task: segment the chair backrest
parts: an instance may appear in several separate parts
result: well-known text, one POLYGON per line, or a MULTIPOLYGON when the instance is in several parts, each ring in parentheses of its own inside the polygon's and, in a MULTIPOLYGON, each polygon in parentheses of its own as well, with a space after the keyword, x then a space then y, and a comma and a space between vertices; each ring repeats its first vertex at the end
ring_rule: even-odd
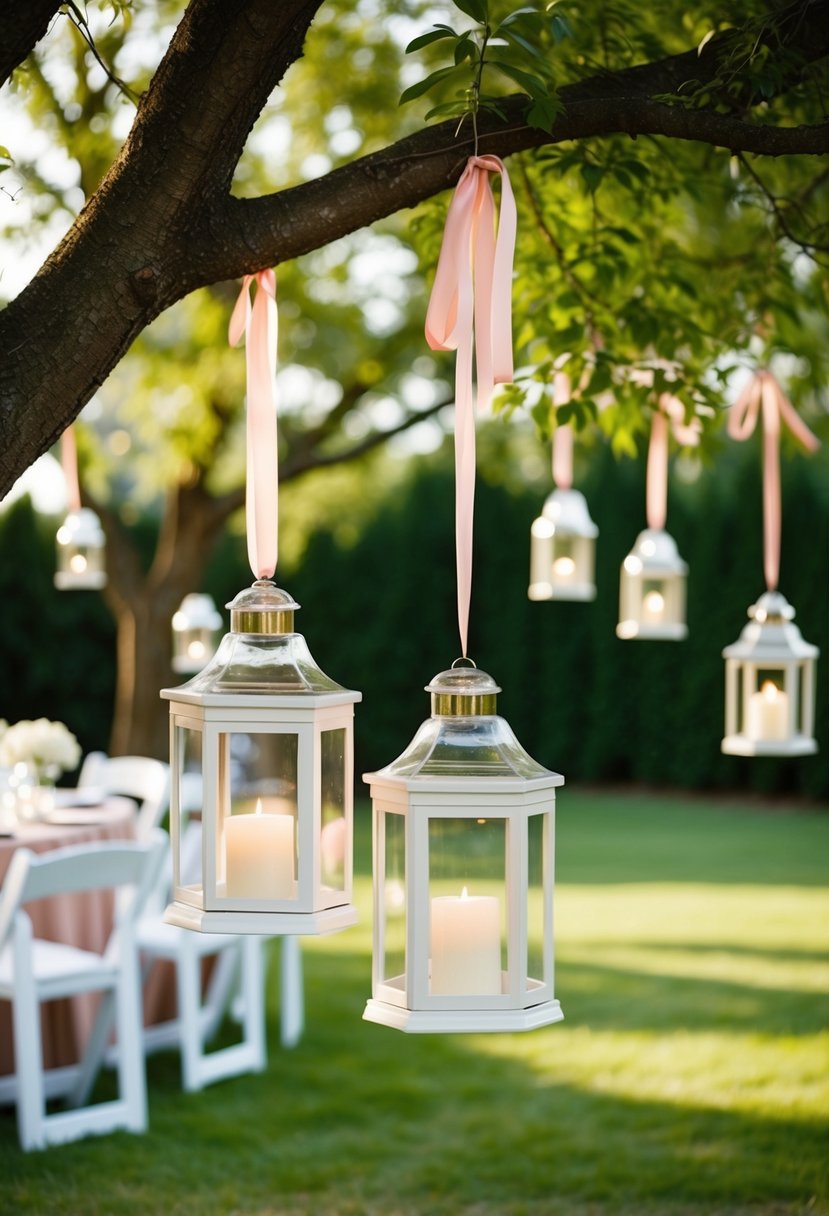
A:
POLYGON ((103 769, 109 759, 104 751, 91 751, 85 755, 78 775, 77 784, 78 789, 94 789, 101 788, 103 784, 103 769))
POLYGON ((131 897, 117 900, 116 920, 117 926, 139 914, 154 884, 165 853, 166 837, 161 830, 153 830, 146 841, 112 841, 88 843, 38 854, 22 847, 15 852, 0 891, 0 950, 4 944, 17 914, 27 902, 56 895, 101 889, 132 888, 131 897))
POLYGON ((101 766, 98 775, 98 783, 106 793, 131 797, 139 801, 139 807, 136 833, 139 840, 146 840, 154 828, 159 826, 168 806, 170 777, 168 764, 153 758, 138 756, 109 757, 101 766))

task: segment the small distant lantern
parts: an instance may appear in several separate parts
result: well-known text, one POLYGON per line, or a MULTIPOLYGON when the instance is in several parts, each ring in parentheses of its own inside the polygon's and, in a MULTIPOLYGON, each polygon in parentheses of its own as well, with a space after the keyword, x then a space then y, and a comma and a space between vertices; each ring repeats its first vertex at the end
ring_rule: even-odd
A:
POLYGON ((212 657, 216 649, 216 635, 222 624, 222 619, 211 596, 200 593, 192 593, 185 596, 179 608, 172 617, 173 647, 172 669, 180 673, 194 673, 200 671, 212 657))
POLYGON ((649 528, 639 534, 633 548, 621 565, 620 618, 616 631, 620 639, 681 640, 687 637, 686 612, 686 582, 688 567, 679 555, 675 541, 665 530, 649 528))
POLYGON ((55 586, 61 590, 99 589, 106 585, 105 558, 105 538, 98 515, 89 508, 79 508, 69 513, 57 532, 57 567, 54 579, 55 586))
POLYGON ((406 1032, 463 1032, 528 1030, 561 1020, 564 1014, 554 996, 553 915, 555 789, 563 784, 563 777, 542 767, 523 750, 506 721, 495 714, 497 686, 489 675, 467 665, 439 673, 427 688, 432 697, 432 714, 400 757, 384 769, 364 776, 372 791, 374 832, 374 942, 372 994, 363 1017, 406 1032))
POLYGON ((186 684, 160 693, 171 705, 171 832, 174 878, 173 901, 165 913, 168 922, 204 932, 284 934, 325 934, 356 924, 357 914, 351 903, 353 820, 353 706, 362 696, 335 683, 315 664, 303 636, 293 631, 294 599, 264 578, 238 595, 230 605, 231 627, 208 666, 186 684), (181 855, 182 824, 181 787, 183 778, 193 771, 202 777, 202 846, 198 873, 182 878, 181 855))
POLYGON ((590 517, 587 503, 582 493, 572 489, 555 489, 545 502, 540 516, 533 522, 531 530, 531 570, 528 596, 533 601, 552 600, 589 601, 595 599, 595 540, 599 531, 590 517))
POLYGON ((814 738, 815 666, 819 651, 817 647, 804 641, 798 627, 793 622, 794 610, 779 591, 768 591, 747 611, 750 619, 737 642, 725 648, 723 654, 726 661, 726 735, 721 744, 723 753, 747 756, 792 756, 812 754, 818 749, 814 738))

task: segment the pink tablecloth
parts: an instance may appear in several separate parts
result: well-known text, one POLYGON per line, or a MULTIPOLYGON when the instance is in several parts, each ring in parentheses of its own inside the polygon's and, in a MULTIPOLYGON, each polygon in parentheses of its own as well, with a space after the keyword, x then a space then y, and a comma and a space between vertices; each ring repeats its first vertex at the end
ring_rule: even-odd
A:
MULTIPOLYGON (((78 816, 95 822, 27 825, 18 829, 13 837, 0 839, 0 884, 17 848, 26 847, 38 853, 73 845, 117 839, 134 839, 136 808, 129 799, 110 797, 100 807, 78 809, 78 816)), ((100 952, 105 946, 112 928, 112 895, 107 890, 72 894, 34 902, 27 905, 36 936, 100 952)), ((44 1067, 49 1068, 74 1063, 79 1059, 94 1016, 97 996, 84 996, 68 1000, 53 1001, 41 1005, 44 1058, 44 1067)), ((14 1054, 10 1003, 0 1000, 0 1075, 14 1072, 14 1054)), ((68 820, 72 811, 67 808, 60 813, 68 820)))

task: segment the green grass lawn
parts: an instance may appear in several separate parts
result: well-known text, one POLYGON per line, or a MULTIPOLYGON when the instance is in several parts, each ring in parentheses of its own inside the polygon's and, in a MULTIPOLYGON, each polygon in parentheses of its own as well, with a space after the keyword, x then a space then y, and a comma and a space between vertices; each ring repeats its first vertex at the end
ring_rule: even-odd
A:
POLYGON ((121 1134, 28 1155, 18 1150, 13 1112, 0 1111, 0 1212, 139 1214, 271 1213, 286 1216, 707 1216, 829 1214, 829 1000, 829 815, 675 797, 564 791, 558 800, 557 987, 566 1022, 528 1035, 407 1036, 360 1021, 371 978, 367 814, 361 813, 358 848, 360 927, 330 938, 306 940, 307 1030, 300 1047, 287 1054, 278 1047, 278 966, 269 972, 269 1066, 267 1074, 225 1082, 193 1096, 180 1093, 177 1055, 163 1054, 149 1060, 150 1131, 143 1138, 121 1134))

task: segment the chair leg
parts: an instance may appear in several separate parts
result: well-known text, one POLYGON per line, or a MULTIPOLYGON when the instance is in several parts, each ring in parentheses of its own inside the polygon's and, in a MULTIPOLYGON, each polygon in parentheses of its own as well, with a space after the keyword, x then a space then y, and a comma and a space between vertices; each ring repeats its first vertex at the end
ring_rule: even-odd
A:
MULTIPOLYGON (((15 994, 12 1002, 15 1058, 17 1078, 17 1120, 20 1143, 24 1150, 43 1148, 46 1143, 45 1116, 46 1118, 40 1014, 40 1007, 34 979, 26 967, 15 962, 15 994)), ((31 935, 26 943, 18 937, 15 942, 15 953, 31 947, 31 935)))
POLYGON ((266 1064, 265 989, 264 944, 259 938, 249 935, 241 938, 241 989, 244 995, 244 1003, 242 1027, 243 1041, 250 1049, 252 1067, 254 1071, 264 1071, 266 1064))
POLYGON ((178 1014, 183 1088, 189 1092, 202 1088, 201 1064, 203 1047, 200 1023, 201 1000, 200 996, 201 980, 200 960, 194 952, 183 948, 177 959, 176 967, 178 1014))
POLYGON ((126 1108, 125 1126, 129 1131, 144 1132, 148 1126, 146 1072, 142 1041, 143 1016, 138 952, 133 941, 122 940, 121 947, 123 954, 116 993, 116 1018, 118 1042, 118 1069, 119 1089, 126 1108))
POLYGON ((103 995, 94 1024, 87 1043, 77 1080, 67 1099, 69 1107, 80 1107, 86 1105, 94 1083, 107 1052, 108 1043, 115 1020, 116 1006, 114 990, 108 990, 103 995))
POLYGON ((281 1045, 286 1048, 292 1048, 300 1041, 304 1028, 304 1005, 303 974, 300 937, 288 936, 282 939, 281 948, 281 1045))

